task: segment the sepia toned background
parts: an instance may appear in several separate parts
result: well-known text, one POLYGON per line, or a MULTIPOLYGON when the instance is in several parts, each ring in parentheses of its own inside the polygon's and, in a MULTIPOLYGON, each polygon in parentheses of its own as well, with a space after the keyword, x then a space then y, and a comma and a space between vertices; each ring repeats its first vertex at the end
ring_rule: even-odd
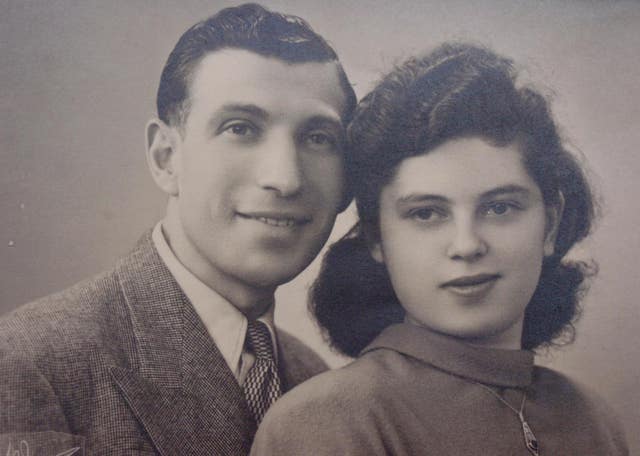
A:
MULTIPOLYGON (((154 97, 161 69, 177 38, 188 26, 232 2, 193 0, 110 0, 0 0, 0 313, 8 312, 22 303, 67 286, 109 267, 132 247, 139 236, 163 215, 165 201, 146 171, 143 130, 146 120, 154 114, 154 97)), ((637 302, 640 295, 640 179, 640 1, 567 1, 516 0, 444 1, 284 0, 264 2, 269 7, 302 16, 335 46, 359 96, 363 96, 376 80, 397 61, 451 39, 481 42, 517 60, 525 78, 552 98, 554 111, 572 148, 587 159, 592 179, 604 207, 594 235, 573 254, 578 258, 596 258, 601 270, 586 301, 575 344, 540 357, 538 361, 567 373, 599 391, 617 411, 626 428, 633 454, 640 454, 640 315, 637 302)), ((278 292, 277 322, 316 348, 335 367, 347 361, 330 352, 306 312, 306 289, 317 272, 317 262, 278 292)), ((353 221, 352 208, 339 218, 333 237, 341 235, 353 221)))

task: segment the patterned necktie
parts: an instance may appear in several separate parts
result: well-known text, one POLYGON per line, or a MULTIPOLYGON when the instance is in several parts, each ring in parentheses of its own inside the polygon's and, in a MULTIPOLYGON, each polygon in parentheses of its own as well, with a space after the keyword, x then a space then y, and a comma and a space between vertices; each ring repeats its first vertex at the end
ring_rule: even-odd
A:
POLYGON ((259 321, 248 321, 247 337, 246 341, 248 348, 252 350, 255 356, 255 361, 248 373, 243 385, 244 394, 250 410, 257 424, 259 424, 267 410, 281 394, 281 386, 275 362, 271 338, 269 330, 265 324, 259 321))

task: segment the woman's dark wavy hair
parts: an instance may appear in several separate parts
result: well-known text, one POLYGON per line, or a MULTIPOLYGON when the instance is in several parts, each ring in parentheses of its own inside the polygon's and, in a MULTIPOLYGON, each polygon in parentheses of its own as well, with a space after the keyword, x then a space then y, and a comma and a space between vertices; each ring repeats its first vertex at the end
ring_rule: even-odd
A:
POLYGON ((579 314, 579 303, 585 278, 593 272, 590 264, 562 260, 571 248, 588 234, 594 214, 594 204, 591 190, 579 163, 564 147, 546 100, 541 94, 530 88, 516 86, 516 73, 512 61, 482 47, 466 44, 445 44, 423 57, 410 59, 390 72, 360 103, 348 131, 351 150, 347 159, 348 176, 355 196, 360 221, 351 231, 331 247, 324 258, 322 269, 310 292, 310 308, 332 346, 344 354, 355 356, 388 325, 404 320, 404 312, 395 295, 385 267, 371 259, 366 241, 379 238, 379 198, 381 190, 392 178, 399 163, 407 158, 423 154, 454 138, 479 136, 498 146, 518 143, 522 152, 524 165, 539 187, 546 207, 559 207, 561 194, 565 201, 553 255, 545 258, 538 285, 525 311, 522 348, 529 349, 572 342, 575 333, 573 325, 579 314))

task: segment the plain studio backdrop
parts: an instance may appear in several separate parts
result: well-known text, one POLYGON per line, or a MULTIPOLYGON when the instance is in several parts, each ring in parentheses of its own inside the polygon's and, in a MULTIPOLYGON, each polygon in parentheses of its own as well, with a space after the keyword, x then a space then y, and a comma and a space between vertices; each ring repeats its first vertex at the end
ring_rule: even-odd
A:
MULTIPOLYGON (((25 302, 63 288, 107 268, 132 247, 139 236, 162 217, 166 200, 147 172, 144 150, 144 125, 154 113, 155 93, 163 64, 180 34, 191 24, 232 3, 200 0, 109 0, 0 0, 0 287, 0 313, 7 312, 25 302)), ((524 76, 552 98, 554 112, 571 147, 588 160, 592 181, 603 203, 603 214, 591 239, 574 252, 575 257, 596 259, 601 269, 586 300, 575 343, 537 358, 540 363, 550 365, 590 385, 609 401, 624 422, 633 454, 640 453, 640 325, 638 308, 640 243, 640 57, 640 1, 538 1, 534 0, 434 1, 289 0, 265 2, 268 7, 302 16, 334 45, 360 97, 395 63, 450 39, 483 43, 515 59, 524 76)), ((333 367, 347 362, 328 349, 306 311, 306 290, 318 271, 318 261, 277 293, 277 322, 319 351, 333 367)), ((354 221, 352 207, 340 217, 331 239, 339 237, 354 221)))

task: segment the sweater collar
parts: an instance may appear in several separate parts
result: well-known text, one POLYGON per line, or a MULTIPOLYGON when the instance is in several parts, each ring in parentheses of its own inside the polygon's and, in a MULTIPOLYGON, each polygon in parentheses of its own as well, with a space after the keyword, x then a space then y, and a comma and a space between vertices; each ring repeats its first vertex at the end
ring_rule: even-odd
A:
POLYGON ((507 387, 523 387, 531 385, 534 355, 531 351, 517 350, 493 349, 471 345, 453 337, 437 333, 425 328, 407 322, 398 324, 394 324, 384 329, 362 352, 363 353, 379 349, 390 349, 422 361, 440 369, 460 377, 486 384, 507 387))

